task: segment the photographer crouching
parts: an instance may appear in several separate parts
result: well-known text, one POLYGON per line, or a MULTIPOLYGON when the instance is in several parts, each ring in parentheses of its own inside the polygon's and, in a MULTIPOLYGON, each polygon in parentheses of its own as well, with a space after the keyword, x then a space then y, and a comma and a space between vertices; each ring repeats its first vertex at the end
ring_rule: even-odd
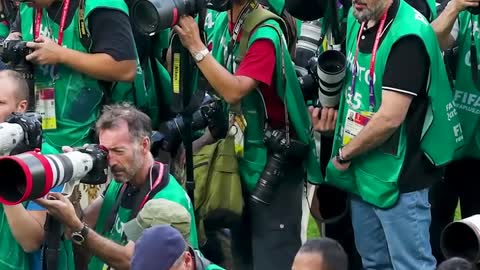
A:
MULTIPOLYGON (((281 19, 270 19, 260 22, 250 35, 244 29, 255 13, 264 8, 254 0, 231 0, 228 7, 222 7, 229 10, 218 15, 213 32, 213 53, 211 54, 200 38, 198 27, 194 19, 188 16, 181 18, 178 25, 173 28, 180 38, 184 47, 189 50, 204 76, 213 88, 230 106, 230 136, 235 136, 235 148, 239 162, 239 173, 241 177, 246 201, 242 226, 232 229, 232 244, 235 269, 289 269, 301 244, 302 191, 307 172, 318 174, 309 176, 308 181, 319 181, 321 177, 315 155, 310 118, 301 93, 285 39, 286 34, 281 32, 281 19), (241 48, 242 39, 247 48, 241 48), (244 38, 249 39, 246 44, 244 38)), ((269 5, 277 15, 283 13, 283 3, 270 1, 269 5)))
MULTIPOLYGON (((97 122, 96 127, 100 144, 108 150, 108 167, 114 176, 103 196, 98 198, 77 217, 73 206, 68 199, 58 193, 49 194, 53 200, 40 199, 36 201, 47 209, 49 213, 70 229, 72 240, 76 247, 77 269, 87 269, 87 262, 89 270, 113 269, 128 269, 133 251, 130 247, 126 247, 127 239, 123 230, 123 225, 136 217, 139 212, 150 199, 164 199, 178 203, 188 210, 191 216, 190 243, 194 249, 198 247, 194 215, 190 199, 182 187, 173 176, 169 174, 168 166, 155 161, 150 151, 151 121, 147 115, 127 104, 107 106, 97 122), (90 260, 89 255, 95 256, 90 260)), ((159 218, 164 213, 158 212, 159 218)))

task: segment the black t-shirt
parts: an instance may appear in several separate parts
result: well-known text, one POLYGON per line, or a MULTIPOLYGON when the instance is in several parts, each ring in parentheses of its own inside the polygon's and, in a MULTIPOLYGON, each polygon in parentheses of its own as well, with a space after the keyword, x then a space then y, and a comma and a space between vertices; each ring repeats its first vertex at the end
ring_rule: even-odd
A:
MULTIPOLYGON (((409 192, 428 187, 435 181, 441 178, 441 170, 434 167, 424 155, 420 148, 420 142, 424 120, 428 105, 428 99, 426 91, 428 82, 430 63, 429 57, 423 42, 419 37, 411 35, 401 38, 393 45, 387 60, 384 73, 382 86, 383 90, 393 91, 413 96, 412 102, 410 106, 404 122, 407 135, 407 142, 406 155, 399 181, 400 192, 409 192)), ((363 31, 364 38, 360 38, 359 50, 364 53, 371 53, 379 24, 363 31)), ((391 22, 397 13, 399 5, 399 0, 394 0, 388 12, 384 32, 380 40, 382 42, 390 28, 391 22)), ((400 138, 398 129, 393 136, 381 146, 382 150, 396 152, 400 138)))
MULTIPOLYGON (((91 37, 92 43, 91 53, 105 53, 109 55, 117 61, 130 60, 135 60, 136 56, 132 31, 128 15, 120 11, 107 8, 97 8, 91 12, 88 18, 88 26, 91 37)), ((63 2, 55 2, 47 8, 48 16, 58 24, 60 23, 63 2)), ((67 27, 72 23, 77 23, 72 21, 79 4, 79 0, 70 0, 65 27, 67 27)), ((17 20, 11 25, 11 32, 20 31, 20 16, 17 16, 17 20)))

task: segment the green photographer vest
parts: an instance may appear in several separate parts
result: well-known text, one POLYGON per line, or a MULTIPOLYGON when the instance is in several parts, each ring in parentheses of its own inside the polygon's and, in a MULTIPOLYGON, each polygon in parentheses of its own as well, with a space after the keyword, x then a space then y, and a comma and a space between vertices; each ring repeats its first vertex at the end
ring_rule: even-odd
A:
MULTIPOLYGON (((30 267, 28 255, 17 242, 13 236, 11 230, 4 212, 3 204, 0 204, 0 270, 28 270, 32 268, 30 267)), ((59 269, 71 270, 75 269, 73 258, 73 250, 71 241, 63 240, 60 243, 60 248, 58 260, 59 269)), ((56 154, 60 153, 56 149, 45 143, 43 143, 41 153, 45 155, 50 154, 56 154)), ((26 207, 28 206, 28 201, 22 204, 26 207)))
POLYGON ((3 22, 0 22, 0 37, 1 39, 5 39, 9 34, 10 33, 10 29, 8 25, 3 22))
MULTIPOLYGON (((280 38, 279 34, 282 30, 276 21, 270 19, 260 25, 251 35, 248 43, 248 47, 258 39, 270 39, 274 45, 276 58, 275 79, 278 94, 285 103, 289 116, 291 127, 295 130, 298 140, 310 145, 310 150, 303 164, 308 174, 307 179, 313 183, 318 183, 323 179, 317 161, 312 133, 312 126, 309 114, 304 101, 302 93, 299 87, 297 77, 286 44, 284 37, 280 38), (282 73, 282 62, 285 63, 285 78, 278 75, 282 73)), ((261 92, 257 89, 252 91, 241 100, 241 109, 247 124, 244 133, 244 148, 243 157, 239 158, 239 173, 248 191, 252 191, 256 185, 267 161, 267 150, 263 142, 265 122, 265 109, 261 92)), ((239 53, 239 41, 234 45, 232 61, 227 64, 227 46, 231 39, 228 29, 228 14, 225 12, 218 15, 215 25, 215 32, 213 38, 213 57, 233 74, 237 67, 235 59, 239 53)))
MULTIPOLYGON (((372 112, 378 111, 382 101, 382 80, 386 62, 393 44, 403 37, 410 35, 415 35, 421 38, 427 50, 430 61, 429 83, 427 89, 429 104, 423 125, 421 141, 421 149, 429 160, 436 166, 443 166, 453 159, 454 152, 464 144, 460 124, 452 100, 452 96, 441 54, 436 37, 427 20, 420 13, 404 2, 400 0, 398 11, 384 39, 378 49, 375 66, 374 84, 375 107, 372 112)), ((326 182, 359 196, 365 201, 381 208, 389 208, 395 204, 399 195, 399 191, 397 182, 402 172, 406 151, 407 136, 404 123, 396 130, 399 134, 395 153, 388 152, 381 146, 353 159, 349 169, 343 172, 337 170, 331 161, 327 167, 326 182)), ((344 91, 341 100, 336 129, 333 151, 334 156, 340 147, 348 142, 349 136, 347 132, 353 128, 346 123, 352 123, 352 115, 357 119, 365 119, 369 117, 369 98, 368 75, 371 57, 371 53, 366 54, 359 52, 358 58, 359 70, 365 70, 356 77, 355 95, 352 97, 350 93, 353 61, 356 49, 356 43, 360 25, 350 12, 348 21, 347 54, 347 71, 344 91)))
MULTIPOLYGON (((47 142, 58 149, 65 145, 72 146, 80 146, 89 142, 90 131, 98 116, 104 92, 97 80, 80 73, 64 65, 59 65, 55 68, 51 65, 36 65, 35 70, 35 77, 36 85, 40 88, 54 88, 56 128, 50 123, 44 125, 44 137, 47 142)), ((78 8, 70 24, 65 26, 63 41, 63 46, 76 51, 87 52, 79 39, 78 8)), ((35 38, 33 31, 35 9, 28 7, 25 3, 21 3, 20 10, 22 35, 24 40, 31 41, 35 38)), ((124 0, 105 0, 101 1, 85 0, 85 21, 88 26, 88 17, 95 8, 107 8, 119 10, 128 14, 128 10, 124 0)), ((40 34, 57 42, 59 30, 59 25, 49 18, 44 8, 41 23, 40 34)))
MULTIPOLYGON (((480 159, 480 81, 475 85, 472 75, 471 64, 471 53, 470 55, 472 22, 474 26, 474 41, 476 45, 477 59, 480 54, 480 45, 478 25, 479 19, 479 15, 472 15, 469 11, 460 12, 459 19, 459 33, 457 43, 459 45, 458 52, 458 60, 457 65, 454 98, 455 104, 462 126, 465 143, 465 147, 459 150, 456 155, 456 159, 467 158, 471 158, 480 159)), ((476 63, 480 63, 478 59, 476 63)), ((478 68, 476 70, 478 74, 478 68)))
MULTIPOLYGON (((112 180, 107 189, 105 195, 100 211, 95 231, 104 237, 122 245, 126 244, 123 237, 123 224, 129 221, 130 214, 131 210, 120 207, 111 231, 104 233, 104 228, 106 221, 114 206, 123 184, 115 182, 115 180, 112 180)), ((187 194, 183 188, 171 174, 170 176, 168 184, 155 194, 152 199, 159 199, 161 198, 176 202, 185 207, 191 215, 190 238, 190 243, 193 248, 198 249, 198 244, 197 235, 194 212, 191 202, 187 194)), ((107 265, 97 257, 93 257, 89 264, 88 270, 106 270, 107 265)))

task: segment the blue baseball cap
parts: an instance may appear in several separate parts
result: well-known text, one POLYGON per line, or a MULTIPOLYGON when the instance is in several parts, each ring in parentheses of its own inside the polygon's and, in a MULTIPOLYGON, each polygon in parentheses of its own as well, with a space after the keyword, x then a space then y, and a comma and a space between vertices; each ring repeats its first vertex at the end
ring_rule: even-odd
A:
POLYGON ((144 230, 143 235, 136 241, 135 248, 131 263, 131 270, 169 270, 177 260, 187 249, 187 245, 181 233, 176 229, 169 225, 158 225, 144 230))

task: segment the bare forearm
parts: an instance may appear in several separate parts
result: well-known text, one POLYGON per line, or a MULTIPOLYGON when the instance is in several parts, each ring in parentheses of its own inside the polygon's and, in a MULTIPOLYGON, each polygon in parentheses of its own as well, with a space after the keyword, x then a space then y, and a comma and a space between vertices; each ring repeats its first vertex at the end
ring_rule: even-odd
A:
POLYGON ((212 55, 208 54, 204 60, 197 64, 199 68, 212 87, 230 104, 234 104, 238 103, 243 96, 242 91, 240 88, 240 81, 238 77, 232 74, 215 60, 212 55))
POLYGON ((121 81, 130 82, 134 80, 136 73, 136 64, 135 60, 115 61, 110 55, 103 53, 90 54, 77 51, 62 47, 62 52, 60 62, 79 72, 86 74, 98 80, 111 81, 121 81))
POLYGON ((451 37, 451 32, 458 15, 460 11, 453 1, 451 4, 447 5, 443 12, 439 15, 437 19, 432 22, 431 25, 435 32, 440 45, 443 50, 448 49, 453 46, 454 41, 452 35, 451 37))
POLYGON ((123 246, 118 244, 99 235, 91 229, 84 244, 86 249, 88 249, 92 255, 99 258, 113 268, 119 270, 123 269, 127 270, 129 269, 131 254, 128 249, 123 246))
POLYGON ((372 118, 359 134, 349 143, 342 149, 342 154, 344 159, 352 159, 361 155, 381 145, 395 132, 398 127, 397 123, 392 123, 388 118, 378 114, 375 114, 372 118))
MULTIPOLYGON (((13 235, 15 239, 26 252, 31 252, 39 249, 42 243, 44 236, 44 231, 43 227, 44 221, 39 218, 35 218, 33 214, 25 209, 20 203, 19 205, 9 206, 4 206, 5 215, 6 215, 9 226, 13 235)), ((46 215, 46 211, 39 211, 34 213, 39 216, 46 215)))

